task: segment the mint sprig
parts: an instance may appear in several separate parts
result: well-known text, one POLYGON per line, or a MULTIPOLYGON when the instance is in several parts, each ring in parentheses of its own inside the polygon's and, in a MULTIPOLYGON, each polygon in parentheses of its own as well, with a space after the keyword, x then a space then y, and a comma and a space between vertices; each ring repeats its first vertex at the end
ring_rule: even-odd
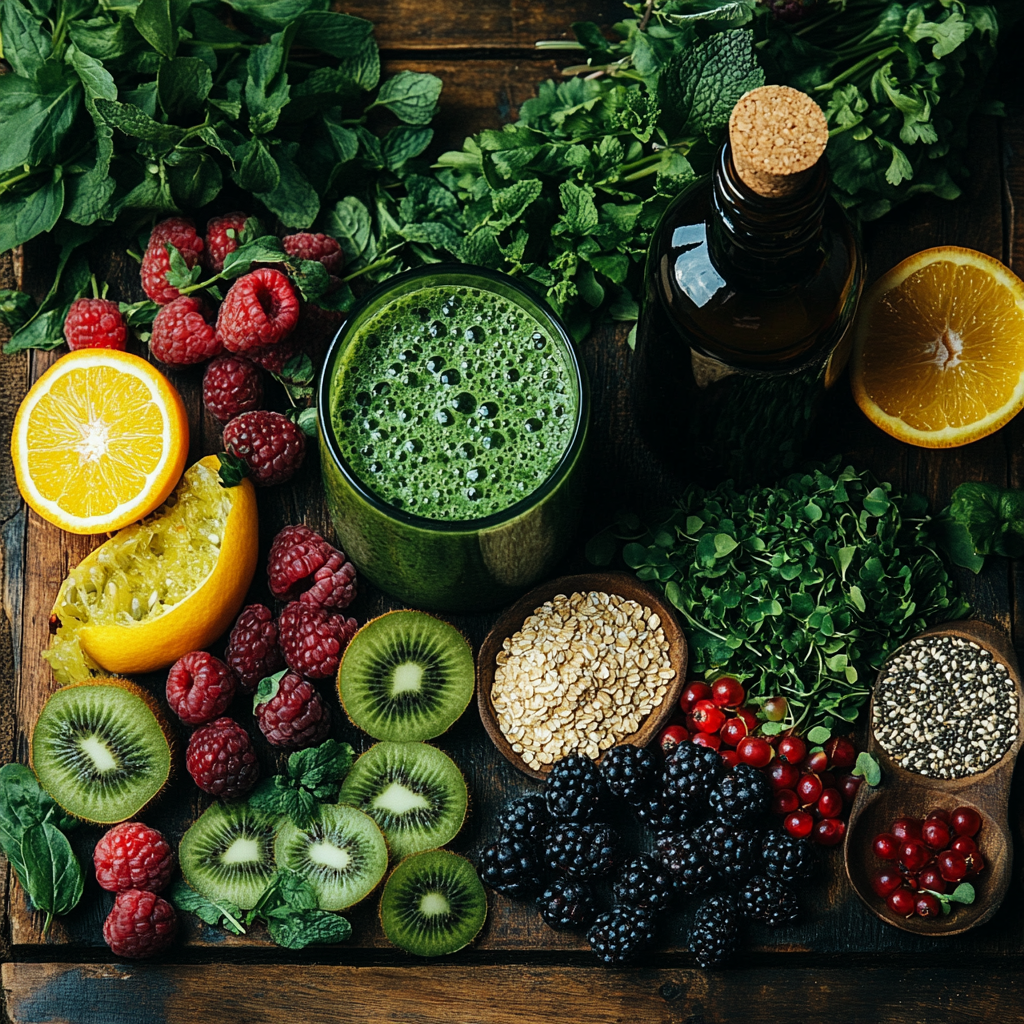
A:
MULTIPOLYGON (((354 751, 350 745, 330 739, 319 746, 290 754, 285 772, 261 781, 249 797, 249 803, 259 810, 276 815, 287 815, 298 828, 307 828, 321 803, 335 802, 341 785, 354 760, 354 751)), ((260 685, 268 693, 280 680, 282 673, 262 681, 260 685)), ((258 688, 256 700, 260 700, 258 688)))

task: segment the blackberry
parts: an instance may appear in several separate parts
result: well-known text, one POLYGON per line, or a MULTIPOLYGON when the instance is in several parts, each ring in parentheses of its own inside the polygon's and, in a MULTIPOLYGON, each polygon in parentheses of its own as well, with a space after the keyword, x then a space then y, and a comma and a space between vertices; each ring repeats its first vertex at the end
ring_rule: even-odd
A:
POLYGON ((683 833, 664 833, 656 839, 657 855, 664 867, 674 878, 677 891, 688 895, 702 892, 715 882, 718 876, 716 871, 707 858, 701 846, 693 837, 683 833))
POLYGON ((574 754, 566 757, 555 764, 547 778, 545 790, 546 805, 551 816, 562 820, 580 823, 592 820, 600 807, 604 793, 604 787, 599 770, 593 761, 582 755, 574 754))
POLYGON ((596 919, 598 907, 593 891, 587 883, 565 879, 555 879, 537 898, 537 906, 543 920, 554 929, 587 928, 596 919))
POLYGON ((535 843, 542 840, 550 821, 544 797, 539 794, 531 794, 519 798, 507 805, 498 822, 501 833, 504 838, 519 840, 525 842, 535 843))
POLYGON ((614 795, 632 801, 648 794, 653 790, 657 780, 657 762, 654 754, 644 748, 623 744, 612 748, 606 753, 600 765, 600 771, 607 787, 614 795))
POLYGON ((655 934, 655 916, 649 911, 630 906, 617 906, 611 912, 600 915, 587 935, 591 948, 601 961, 608 964, 623 963, 633 958, 642 950, 653 943, 655 934))
POLYGON ((713 894, 705 899, 697 909, 689 936, 689 947, 700 967, 705 968, 723 966, 738 952, 742 914, 731 896, 724 894, 713 894))
POLYGON ((666 759, 663 771, 663 786, 665 790, 694 807, 700 806, 705 800, 709 791, 724 772, 724 765, 716 751, 690 742, 684 742, 679 745, 671 756, 666 759))
POLYGON ((480 875, 483 881, 493 889, 510 896, 522 897, 534 895, 541 886, 541 873, 533 845, 513 839, 504 839, 484 849, 480 857, 480 875))
POLYGON ((814 850, 808 842, 780 832, 773 832, 765 836, 762 843, 763 870, 769 877, 789 882, 806 880, 813 874, 815 865, 814 850))
POLYGON ((759 865, 762 834, 757 830, 737 827, 726 823, 712 822, 698 830, 695 834, 712 866, 728 881, 739 882, 751 875, 759 865))
POLYGON ((690 823, 697 813, 691 805, 670 794, 657 792, 631 802, 631 807, 641 823, 656 833, 668 831, 677 831, 690 823))
POLYGON ((737 891, 738 902, 743 913, 749 918, 762 921, 770 927, 774 927, 794 921, 798 918, 800 909, 796 893, 783 882, 761 875, 757 875, 748 879, 737 891))
POLYGON ((548 869, 562 872, 571 878, 582 879, 596 878, 609 874, 619 860, 621 840, 617 832, 606 824, 594 823, 583 825, 555 823, 549 830, 544 840, 543 861, 548 869))
POLYGON ((674 878, 662 864, 649 855, 642 854, 627 862, 613 887, 613 892, 617 903, 658 912, 666 908, 675 894, 674 878))
POLYGON ((722 821, 737 824, 746 824, 756 820, 768 812, 771 806, 772 795, 771 784, 765 775, 757 769, 745 764, 739 764, 729 773, 720 778, 708 795, 708 803, 711 814, 722 821))

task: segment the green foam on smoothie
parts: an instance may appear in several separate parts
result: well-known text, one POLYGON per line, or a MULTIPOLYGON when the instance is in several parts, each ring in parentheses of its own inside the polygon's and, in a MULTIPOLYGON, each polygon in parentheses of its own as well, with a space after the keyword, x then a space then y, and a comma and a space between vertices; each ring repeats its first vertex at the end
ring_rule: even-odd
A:
POLYGON ((510 299, 476 287, 426 287, 403 296, 375 313, 359 326, 343 356, 331 396, 331 418, 341 453, 356 477, 384 503, 433 520, 470 521, 501 512, 535 492, 552 474, 573 437, 578 404, 576 378, 562 341, 544 322, 510 299))

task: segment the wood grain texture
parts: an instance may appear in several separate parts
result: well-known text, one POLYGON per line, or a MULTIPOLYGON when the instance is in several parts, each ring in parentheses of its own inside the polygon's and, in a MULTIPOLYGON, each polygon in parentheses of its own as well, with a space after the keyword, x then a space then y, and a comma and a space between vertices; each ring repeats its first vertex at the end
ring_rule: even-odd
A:
POLYGON ((375 1024, 395 1020, 407 1024, 546 1024, 621 1024, 626 1021, 659 1024, 775 1024, 780 1020, 835 1021, 841 1024, 917 1024, 952 1019, 969 1024, 1010 1024, 1021 1020, 1024 978, 998 964, 983 971, 934 967, 812 971, 809 983, 795 984, 792 973, 758 968, 707 973, 681 965, 650 969, 616 970, 597 967, 551 968, 532 966, 425 966, 415 962, 403 967, 264 966, 243 980, 238 969, 221 965, 41 964, 4 964, 2 974, 12 1024, 157 1024, 214 1020, 228 1024, 375 1024))

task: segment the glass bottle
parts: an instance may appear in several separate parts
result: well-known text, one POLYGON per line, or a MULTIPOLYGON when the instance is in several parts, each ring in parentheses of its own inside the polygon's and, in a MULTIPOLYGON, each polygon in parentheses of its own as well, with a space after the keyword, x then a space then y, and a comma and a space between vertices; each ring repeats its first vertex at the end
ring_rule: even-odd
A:
MULTIPOLYGON (((654 447, 683 474, 704 483, 731 477, 740 485, 769 480, 793 467, 800 457, 822 398, 839 377, 849 356, 851 323, 862 286, 863 262, 857 233, 830 194, 827 157, 803 152, 805 168, 782 174, 759 173, 748 152, 734 153, 752 145, 735 126, 741 103, 762 93, 761 108, 771 119, 779 94, 792 94, 811 106, 812 100, 787 87, 769 86, 746 95, 732 114, 729 137, 718 153, 712 174, 691 186, 668 207, 652 239, 647 262, 645 296, 637 334, 638 415, 654 447)), ((816 125, 821 153, 827 140, 827 127, 815 104, 816 125)))

